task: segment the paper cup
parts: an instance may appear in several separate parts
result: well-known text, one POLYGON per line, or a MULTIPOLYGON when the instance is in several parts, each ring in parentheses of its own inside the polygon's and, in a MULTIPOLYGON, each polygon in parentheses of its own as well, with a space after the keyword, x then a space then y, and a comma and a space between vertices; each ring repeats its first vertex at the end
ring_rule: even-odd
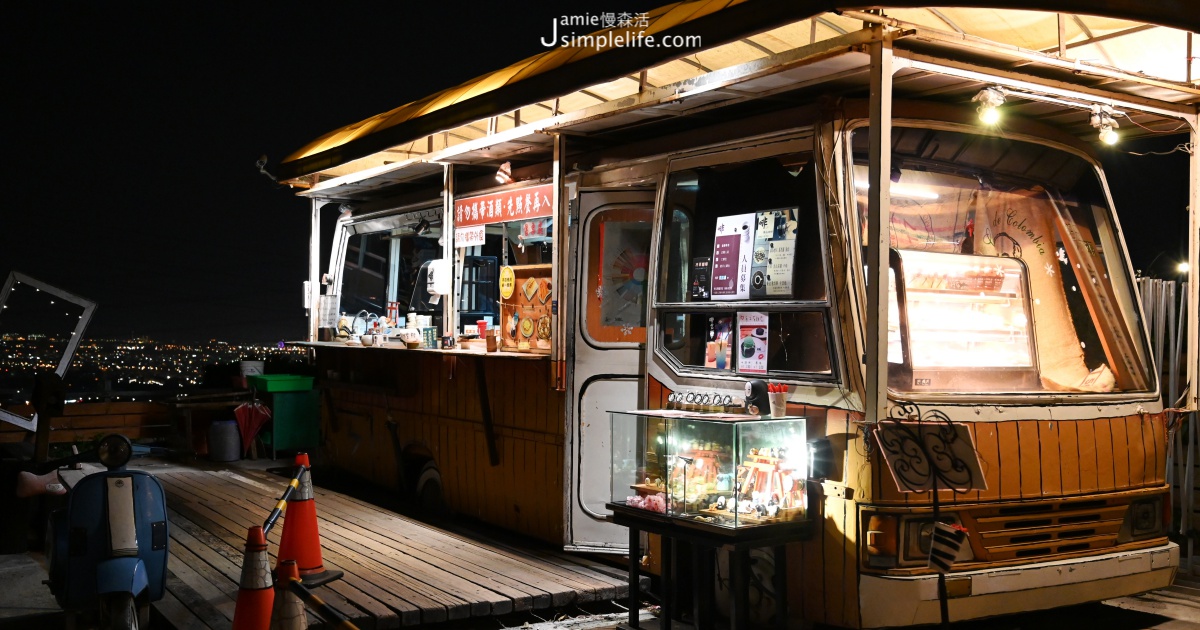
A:
POLYGON ((488 320, 479 320, 475 323, 477 324, 478 332, 479 337, 482 338, 486 336, 488 325, 488 320))
POLYGON ((788 394, 787 392, 772 392, 768 394, 769 398, 770 408, 772 417, 783 417, 787 415, 787 409, 786 409, 788 394))

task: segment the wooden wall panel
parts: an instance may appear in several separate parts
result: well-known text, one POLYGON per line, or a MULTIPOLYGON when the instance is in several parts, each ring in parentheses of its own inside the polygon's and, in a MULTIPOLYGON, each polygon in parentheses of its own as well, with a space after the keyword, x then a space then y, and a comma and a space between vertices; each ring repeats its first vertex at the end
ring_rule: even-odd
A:
POLYGON ((1018 449, 1020 460, 1020 496, 1024 498, 1034 498, 1042 496, 1042 454, 1039 440, 1038 423, 1030 421, 1020 421, 1015 423, 1017 428, 1018 449))
MULTIPOLYGON (((1130 487, 1130 458, 1129 451, 1130 447, 1126 429, 1126 418, 1121 417, 1105 420, 1109 425, 1109 430, 1113 453, 1114 487, 1119 488, 1130 487)), ((1137 448, 1142 447, 1139 441, 1137 448)))
POLYGON ((1079 465, 1080 489, 1082 493, 1096 492, 1100 487, 1097 459, 1098 455, 1096 447, 1095 430, 1094 422, 1089 420, 1074 422, 1076 428, 1079 465))
POLYGON ((999 452, 997 422, 981 422, 975 423, 976 429, 974 433, 976 448, 980 458, 981 467, 986 483, 986 489, 978 493, 977 498, 981 500, 991 500, 1000 497, 1000 477, 999 452))
POLYGON ((1062 492, 1061 479, 1061 462, 1060 439, 1061 422, 1047 421, 1036 422, 1038 429, 1038 438, 1041 461, 1042 494, 1048 496, 1060 496, 1062 492))
POLYGON ((1075 494, 1081 492, 1079 447, 1077 422, 1058 422, 1061 483, 1062 492, 1066 495, 1075 494))
POLYGON ((442 477, 444 498, 450 509, 510 530, 532 535, 557 545, 563 542, 563 497, 561 483, 564 444, 563 394, 550 388, 549 361, 493 357, 449 356, 436 353, 318 350, 318 373, 337 372, 344 378, 354 373, 355 382, 321 383, 337 417, 324 419, 325 436, 337 465, 370 481, 395 486, 400 456, 386 424, 389 415, 395 423, 400 448, 419 443, 433 454, 442 477), (481 360, 500 465, 490 465, 477 368, 481 360))
POLYGON ((846 570, 846 562, 843 552, 843 533, 848 525, 853 526, 853 523, 847 523, 847 501, 835 498, 826 498, 824 508, 825 517, 820 524, 823 530, 822 563, 824 567, 823 585, 824 597, 824 613, 819 622, 843 627, 844 609, 852 593, 848 593, 843 587, 843 575, 846 570))
POLYGON ((1152 444, 1147 454, 1148 436, 1144 435, 1144 427, 1147 426, 1140 417, 1126 418, 1125 430, 1129 456, 1129 482, 1131 486, 1141 486, 1147 483, 1146 467, 1146 461, 1154 457, 1152 444))
POLYGON ((1166 463, 1167 455, 1166 450, 1167 446, 1166 437, 1166 422, 1164 414, 1157 414, 1159 415, 1149 417, 1149 430, 1153 433, 1154 437, 1153 441, 1156 448, 1156 461, 1153 482, 1157 484, 1165 483, 1166 463))
POLYGON ((998 455, 1000 464, 1000 497, 1020 497, 1022 486, 1018 430, 1016 422, 998 422, 996 425, 997 429, 998 455))
POLYGON ((1093 424, 1096 444, 1095 449, 1099 490, 1108 491, 1115 488, 1114 455, 1110 423, 1106 420, 1094 420, 1093 424))
MULTIPOLYGON (((1064 421, 1032 420, 969 423, 987 486, 987 490, 958 494, 942 493, 941 500, 948 503, 1064 496, 1165 484, 1163 455, 1165 432, 1163 415, 1064 421)), ((869 472, 871 492, 862 494, 861 500, 890 505, 929 505, 930 497, 926 494, 899 493, 880 454, 872 452, 869 472)))

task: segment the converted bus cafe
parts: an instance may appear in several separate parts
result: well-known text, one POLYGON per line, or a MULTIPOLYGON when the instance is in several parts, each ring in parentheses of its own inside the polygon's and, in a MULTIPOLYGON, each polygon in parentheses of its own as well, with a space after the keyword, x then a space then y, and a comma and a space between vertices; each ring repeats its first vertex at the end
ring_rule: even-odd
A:
POLYGON ((562 47, 321 136, 284 160, 278 176, 312 204, 309 346, 318 366, 324 448, 338 468, 435 505, 572 550, 629 554, 632 569, 662 575, 669 618, 731 616, 734 621, 872 627, 968 619, 1144 592, 1172 583, 1180 549, 1166 537, 1171 520, 1166 474, 1168 423, 1118 218, 1098 156, 1112 140, 1166 132, 1195 140, 1198 99, 1183 16, 1106 1, 1087 5, 1107 17, 990 8, 847 10, 813 15, 799 4, 697 1, 667 5, 605 33, 700 37, 700 49, 562 47), (965 534, 939 570, 928 561, 938 523, 965 534), (940 441, 952 464, 931 458, 940 441))

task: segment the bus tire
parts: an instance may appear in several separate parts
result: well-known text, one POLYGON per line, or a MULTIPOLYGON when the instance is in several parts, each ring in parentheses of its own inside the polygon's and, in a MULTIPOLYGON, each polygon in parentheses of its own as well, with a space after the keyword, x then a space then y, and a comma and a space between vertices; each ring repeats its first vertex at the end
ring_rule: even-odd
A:
POLYGON ((447 511, 443 493, 443 487, 440 472, 435 461, 429 460, 423 463, 416 476, 412 487, 414 492, 415 506, 422 512, 430 516, 440 518, 447 515, 447 511))

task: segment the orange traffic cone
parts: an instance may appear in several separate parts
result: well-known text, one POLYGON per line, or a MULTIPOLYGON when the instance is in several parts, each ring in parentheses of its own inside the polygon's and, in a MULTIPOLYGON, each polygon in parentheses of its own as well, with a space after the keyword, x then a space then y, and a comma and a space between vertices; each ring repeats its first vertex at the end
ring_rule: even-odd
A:
POLYGON ((292 580, 301 578, 295 560, 280 561, 277 567, 278 576, 277 591, 274 601, 274 608, 270 622, 270 630, 302 630, 307 628, 307 618, 304 605, 299 596, 290 589, 289 585, 292 580))
POLYGON ((261 526, 256 525, 249 528, 247 536, 240 583, 232 626, 233 630, 266 630, 270 625, 274 596, 266 540, 261 526))
POLYGON ((295 466, 304 466, 305 470, 301 475, 299 484, 287 503, 278 555, 279 564, 286 560, 295 560, 299 570, 299 574, 305 586, 317 586, 341 578, 344 572, 333 570, 326 570, 323 564, 311 476, 309 470, 309 460, 306 453, 297 453, 295 460, 295 466))

